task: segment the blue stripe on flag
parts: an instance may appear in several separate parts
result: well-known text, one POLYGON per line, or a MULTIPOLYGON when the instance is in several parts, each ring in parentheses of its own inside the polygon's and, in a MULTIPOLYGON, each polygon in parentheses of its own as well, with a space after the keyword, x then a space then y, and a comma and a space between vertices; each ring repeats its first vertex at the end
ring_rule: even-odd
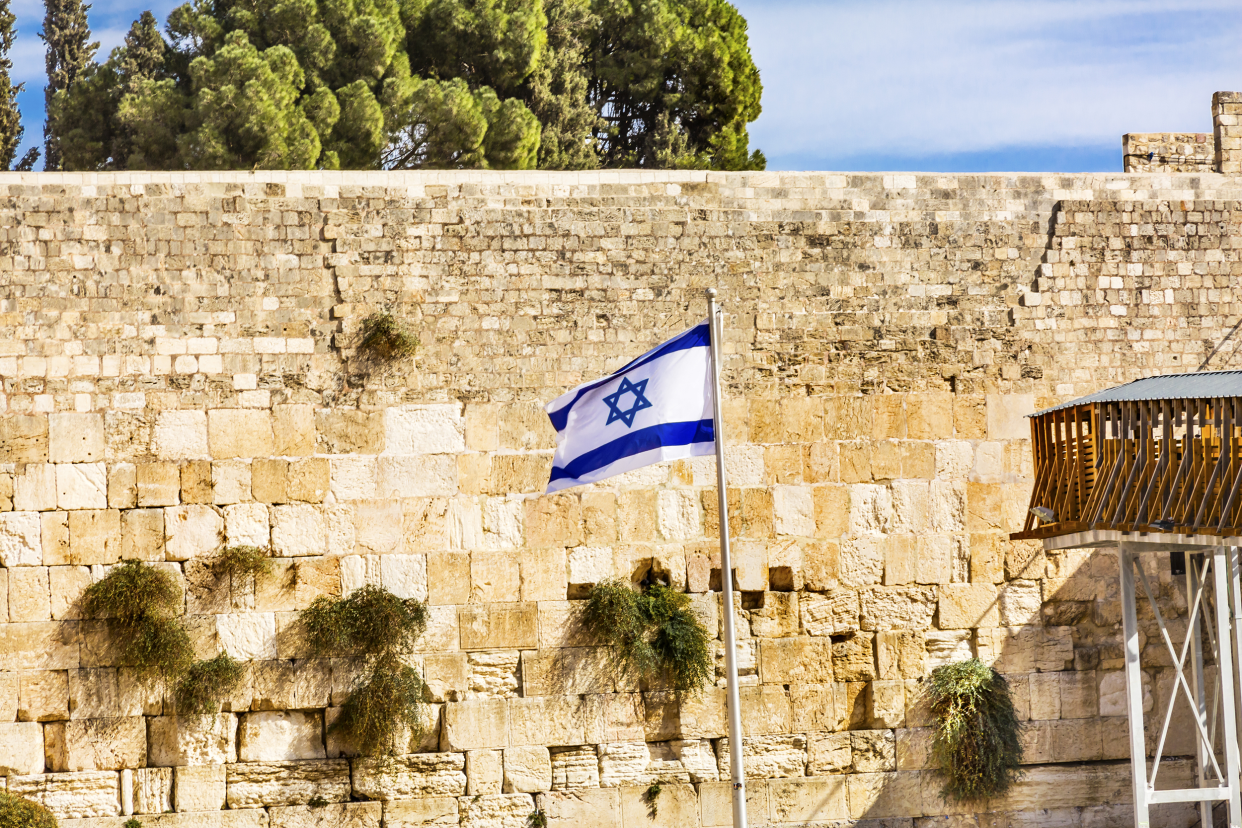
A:
POLYGON ((710 333, 708 323, 703 323, 632 361, 614 373, 597 381, 581 387, 572 401, 561 408, 548 414, 554 429, 559 432, 565 428, 571 410, 581 397, 592 390, 656 359, 677 351, 710 346, 710 333))
POLYGON ((714 438, 714 427, 711 418, 697 421, 666 423, 640 429, 578 456, 565 467, 552 467, 550 482, 568 478, 576 479, 624 458, 665 446, 680 446, 703 442, 711 442, 714 438))

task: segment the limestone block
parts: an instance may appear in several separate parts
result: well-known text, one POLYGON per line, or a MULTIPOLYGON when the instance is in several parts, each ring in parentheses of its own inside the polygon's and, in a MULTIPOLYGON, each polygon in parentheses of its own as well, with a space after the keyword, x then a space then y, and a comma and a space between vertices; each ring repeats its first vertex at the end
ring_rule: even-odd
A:
POLYGON ((621 828, 620 795, 619 789, 581 788, 543 793, 537 797, 537 808, 546 815, 548 828, 580 828, 585 825, 594 828, 621 828))
POLYGON ((368 469, 361 462, 354 467, 347 464, 339 464, 335 457, 332 462, 332 488, 340 499, 365 499, 374 497, 395 498, 451 497, 457 494, 457 463, 454 455, 427 455, 423 456, 383 456, 368 469), (374 482, 367 488, 365 474, 370 474, 374 482))
POLYGON ((211 457, 208 446, 207 414, 201 411, 189 410, 171 410, 160 412, 157 416, 152 435, 152 452, 158 457, 165 460, 207 459, 211 457))
POLYGON ((838 681, 870 681, 876 677, 873 641, 873 634, 860 632, 846 639, 833 642, 834 673, 838 681))
POLYGON ((524 601, 564 600, 567 596, 566 557, 565 549, 557 548, 548 549, 526 550, 521 559, 521 594, 524 601))
POLYGON ((902 630, 878 632, 875 639, 876 649, 877 675, 883 679, 913 679, 923 677, 926 673, 926 648, 924 636, 920 631, 902 630))
POLYGON ((88 413, 63 412, 48 414, 49 436, 48 450, 51 463, 93 463, 103 460, 105 448, 103 419, 101 415, 88 413))
MULTIPOLYGON (((302 805, 275 807, 269 810, 271 828, 379 828, 383 817, 383 804, 376 802, 336 803, 317 803, 313 805, 302 805)), ((387 820, 386 824, 391 826, 401 824, 393 820, 387 820)))
POLYGON ((994 394, 986 397, 987 436, 988 440, 1022 440, 1031 438, 1031 426, 1027 418, 1035 412, 1035 398, 1033 394, 994 394))
POLYGON ((463 650, 482 649, 534 649, 537 645, 537 605, 533 603, 514 603, 510 604, 493 604, 483 607, 469 606, 461 607, 458 613, 460 628, 460 645, 463 650))
POLYGON ((920 770, 933 767, 934 763, 932 759, 932 746, 934 735, 934 729, 926 727, 918 728, 904 728, 896 731, 896 766, 898 770, 920 770))
POLYGON ((519 683, 518 674, 520 655, 517 651, 498 651, 496 652, 471 652, 468 656, 468 682, 465 695, 466 699, 489 698, 509 698, 517 696, 519 683))
MULTIPOLYGON (((702 825, 706 828, 728 828, 734 825, 732 810, 732 787, 730 782, 703 783, 698 786, 699 796, 702 812, 702 825)), ((769 812, 768 782, 764 780, 749 780, 746 785, 746 806, 751 820, 766 819, 769 812)))
POLYGON ((515 746, 558 744, 569 745, 585 743, 588 710, 577 696, 542 696, 529 698, 512 698, 507 700, 509 707, 509 744, 515 746))
POLYGON ((296 711, 265 711, 246 714, 241 718, 238 741, 238 755, 241 762, 274 762, 326 758, 322 736, 323 725, 322 714, 296 711))
POLYGON ((757 637, 785 637, 797 635, 799 631, 799 602, 797 593, 789 592, 763 592, 763 605, 750 611, 751 629, 752 634, 757 637))
POLYGON ((817 535, 815 506, 812 488, 797 486, 775 486, 773 490, 774 528, 777 534, 810 537, 817 535))
POLYGON ((529 697, 565 694, 596 693, 609 693, 615 688, 607 651, 597 648, 569 647, 536 651, 525 651, 522 655, 522 695, 529 697))
MULTIPOLYGON (((79 510, 69 512, 70 563, 82 565, 110 564, 119 561, 122 553, 121 512, 117 510, 79 510)), ((154 556, 147 554, 148 559, 154 556)))
POLYGON ((79 667, 79 652, 78 627, 76 622, 35 622, 0 625, 0 671, 33 670, 60 670, 79 667))
POLYGON ((256 458, 251 465, 251 493, 255 500, 264 503, 284 503, 289 499, 287 495, 288 461, 281 459, 264 459, 256 458))
POLYGON ((46 722, 69 719, 69 701, 67 672, 59 670, 49 671, 40 670, 20 673, 17 715, 18 721, 46 722))
POLYGON ((224 765, 203 765, 199 766, 184 766, 175 768, 175 781, 174 804, 177 812, 216 811, 224 808, 226 794, 226 770, 224 765))
POLYGON ((938 625, 942 630, 998 626, 1000 621, 998 590, 994 584, 946 584, 939 588, 939 610, 938 625))
POLYGON ((115 718, 122 715, 121 712, 117 668, 96 668, 72 670, 68 671, 68 694, 70 718, 75 719, 115 718))
POLYGON ((501 602, 515 602, 520 598, 521 584, 519 560, 511 552, 473 552, 471 556, 470 572, 471 576, 471 603, 486 604, 501 602))
POLYGON ((850 731, 835 733, 808 733, 808 773, 812 776, 850 772, 853 763, 851 742, 852 738, 850 731))
POLYGON ((207 460, 188 460, 180 463, 181 489, 180 496, 183 503, 209 504, 213 502, 211 463, 207 460))
POLYGON ((151 509, 128 509, 120 511, 120 556, 122 560, 134 559, 152 561, 161 561, 165 559, 165 518, 163 509, 153 508, 151 509))
POLYGON ((165 508, 164 512, 165 536, 165 553, 168 560, 183 561, 212 554, 219 549, 224 537, 224 522, 220 513, 215 507, 204 505, 184 505, 165 508))
POLYGON ((57 507, 64 510, 83 509, 107 509, 107 477, 105 463, 56 464, 57 507))
POLYGON ((444 748, 451 751, 507 747, 509 735, 509 713, 508 702, 503 699, 479 699, 445 704, 444 748))
POLYGON ((967 485, 960 480, 934 480, 929 485, 929 509, 930 527, 933 532, 946 533, 959 533, 965 528, 967 520, 967 485))
POLYGON ((385 439, 383 453, 401 455, 444 454, 458 453, 465 451, 464 428, 460 405, 447 404, 390 406, 383 411, 385 439))
POLYGON ((831 824, 836 820, 842 820, 850 816, 847 797, 846 776, 828 776, 799 779, 778 779, 767 782, 767 790, 773 822, 805 824, 831 824))
POLYGON ((43 560, 42 541, 42 522, 38 512, 30 511, 17 511, 13 512, 0 512, 0 564, 7 568, 41 565, 43 560))
POLYGON ((14 722, 17 716, 19 689, 19 674, 11 672, 0 673, 0 723, 14 722))
POLYGON ((460 820, 458 799, 450 796, 443 796, 399 801, 392 801, 384 803, 383 819, 385 828, 425 828, 425 826, 460 826, 460 820))
POLYGON ((549 750, 542 746, 507 747, 503 753, 503 793, 533 793, 551 790, 552 770, 549 750))
POLYGON ((507 495, 521 493, 535 493, 543 491, 549 476, 551 454, 501 454, 492 456, 491 461, 490 477, 485 488, 486 494, 507 495))
POLYGON ((48 579, 48 567, 17 567, 8 573, 8 620, 16 622, 30 622, 47 621, 51 619, 50 591, 48 579))
POLYGON ((290 557, 326 554, 326 526, 323 512, 316 506, 293 504, 270 507, 272 548, 279 556, 290 557))
POLYGON ((18 511, 45 511, 57 508, 57 498, 56 465, 48 464, 31 464, 26 466, 25 472, 14 476, 13 508, 18 511))
POLYGON ((352 771, 353 795, 386 802, 416 797, 463 796, 466 788, 465 761, 463 753, 429 753, 402 756, 387 760, 359 759, 354 762, 352 771))
POLYGON ((142 507, 174 506, 179 504, 181 486, 179 465, 171 462, 161 462, 157 463, 141 463, 136 466, 135 475, 137 494, 137 504, 142 507))
POLYGON ((327 458, 307 458, 290 462, 287 480, 287 495, 289 500, 316 503, 322 502, 330 489, 330 464, 327 458))
POLYGON ((865 773, 896 770, 896 744, 894 731, 888 730, 856 730, 850 732, 853 761, 853 770, 858 773, 865 773))
POLYGON ((361 553, 384 554, 402 551, 401 516, 401 504, 397 501, 360 501, 353 504, 355 531, 355 550, 361 553))
MULTIPOLYGON (((1100 672, 1098 695, 1100 715, 1107 717, 1128 715, 1128 698, 1126 694, 1125 673, 1121 671, 1100 672)), ((1154 704, 1151 679, 1149 673, 1143 672, 1143 708, 1145 712, 1150 712, 1154 704)))
POLYGON ((573 747, 553 748, 549 751, 552 770, 552 791, 580 788, 600 787, 599 768, 595 747, 590 746, 577 746, 573 747))
POLYGON ((266 410, 248 409, 212 409, 207 412, 207 435, 211 456, 216 459, 268 457, 274 454, 274 443, 271 414, 266 410))
POLYGON ((0 463, 46 463, 48 459, 48 419, 45 415, 17 415, 0 417, 0 463))
POLYGON ((274 454, 283 457, 304 457, 315 453, 316 437, 315 412, 311 405, 297 404, 299 405, 274 405, 272 411, 273 416, 274 454))
POLYGON ((332 702, 333 674, 329 659, 307 659, 283 660, 254 662, 249 671, 253 681, 252 709, 257 710, 302 710, 327 707, 332 702))
POLYGON ((925 638, 927 653, 927 667, 929 671, 938 666, 972 658, 974 654, 970 630, 946 630, 944 631, 929 631, 925 633, 925 638))
POLYGON ((162 814, 173 810, 173 768, 140 768, 133 771, 134 814, 162 814))
POLYGON ((795 638, 765 639, 759 643, 759 680, 766 684, 824 683, 833 681, 833 665, 832 642, 827 638, 793 637, 795 638))
POLYGON ((40 774, 44 771, 44 742, 43 727, 37 722, 0 722, 0 776, 14 776, 40 774))
POLYGON ((839 564, 840 582, 844 586, 856 588, 880 583, 883 575, 885 551, 884 539, 873 536, 845 539, 840 546, 840 560, 839 564))
POLYGON ((489 497, 483 503, 481 513, 483 534, 482 545, 484 549, 509 549, 523 546, 523 527, 522 523, 524 514, 523 499, 516 497, 489 497))
POLYGON ((697 791, 688 784, 666 784, 662 785, 654 810, 646 799, 647 786, 619 788, 623 824, 652 826, 652 828, 695 828, 699 825, 700 809, 697 791))
POLYGON ((252 500, 251 483, 251 468, 249 463, 241 460, 213 461, 212 469, 213 502, 220 506, 252 500))
POLYGON ((603 787, 616 787, 624 785, 636 785, 649 784, 652 780, 647 768, 651 765, 651 754, 645 741, 632 741, 601 744, 597 746, 597 753, 599 769, 599 784, 603 787))
POLYGON ((345 802, 351 798, 350 764, 344 758, 318 761, 281 761, 233 764, 227 767, 228 808, 249 808, 273 806, 301 805, 316 800, 323 802, 345 802))
POLYGON ((930 628, 936 607, 936 589, 929 587, 899 586, 874 586, 859 591, 861 629, 868 630, 908 629, 922 630, 930 628))
POLYGON ((1001 586, 999 600, 999 618, 1002 625, 1011 626, 1033 624, 1039 623, 1042 600, 1040 586, 1037 581, 1012 581, 1001 586))
POLYGON ((691 540, 703 536, 697 498, 693 492, 684 490, 664 490, 657 493, 656 510, 657 525, 662 537, 669 541, 680 541, 691 540))
POLYGON ((490 794, 497 794, 501 792, 503 779, 503 768, 502 751, 482 749, 466 751, 465 769, 467 777, 467 786, 466 795, 474 797, 490 794))
MULTIPOLYGON (((576 497, 564 494, 541 496, 524 502, 527 544, 534 547, 572 547, 581 543, 583 527, 580 504, 576 497)), ((656 525, 654 510, 654 498, 652 498, 651 514, 643 514, 642 529, 636 528, 631 535, 635 541, 650 536, 656 525)))
POLYGON ((145 766, 147 756, 147 737, 145 719, 141 717, 78 719, 67 723, 64 730, 66 769, 70 771, 105 770, 115 770, 145 766))
MULTIPOLYGON (((807 761, 807 740, 804 734, 743 737, 743 763, 747 778, 778 778, 796 776, 805 776, 807 761)), ((723 778, 730 774, 729 741, 727 737, 720 740, 717 754, 718 770, 723 778)))
POLYGON ((148 765, 155 766, 215 765, 235 762, 237 758, 237 717, 231 714, 222 713, 213 715, 180 717, 170 716, 156 716, 148 719, 148 765))
POLYGON ((8 777, 8 793, 40 804, 47 808, 60 820, 116 816, 120 815, 119 774, 109 771, 86 771, 88 772, 44 774, 23 776, 13 775, 8 777))
POLYGON ((223 510, 225 529, 225 545, 230 546, 248 545, 266 549, 271 543, 271 528, 269 522, 268 507, 262 503, 244 503, 226 506, 223 510))

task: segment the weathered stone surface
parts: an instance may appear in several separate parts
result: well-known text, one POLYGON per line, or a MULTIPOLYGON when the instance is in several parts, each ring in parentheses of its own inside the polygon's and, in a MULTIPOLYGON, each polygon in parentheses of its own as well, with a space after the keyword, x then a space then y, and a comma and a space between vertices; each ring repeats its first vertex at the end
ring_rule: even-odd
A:
POLYGON ((55 721, 69 718, 69 702, 68 673, 57 670, 55 671, 31 671, 21 673, 19 679, 17 717, 18 721, 55 721))
POLYGON ((817 776, 849 772, 852 768, 852 737, 849 731, 837 733, 810 733, 808 741, 808 775, 817 776))
POLYGON ((460 796, 465 794, 466 782, 464 753, 439 753, 410 755, 396 758, 391 761, 359 759, 353 760, 352 779, 354 794, 370 799, 385 801, 419 797, 460 796))
POLYGON ((495 794, 467 797, 460 800, 460 823, 463 828, 528 828, 530 815, 534 812, 534 799, 530 794, 515 793, 513 794, 495 794))
POLYGON ((179 460, 209 458, 207 424, 206 412, 190 410, 161 411, 156 420, 152 435, 152 451, 163 460, 179 460))
POLYGON ((484 607, 463 607, 459 612, 461 648, 466 650, 511 648, 516 649, 534 649, 537 645, 537 606, 533 603, 493 604, 484 607))
POLYGON ((498 750, 474 750, 466 752, 467 796, 473 796, 496 794, 501 793, 503 778, 502 752, 498 750))
POLYGON ((860 628, 858 594, 852 590, 830 590, 822 595, 809 592, 802 593, 800 599, 801 622, 806 632, 811 635, 824 636, 855 631, 860 628))
POLYGON ((229 808, 246 808, 306 804, 314 800, 329 802, 348 802, 351 790, 350 767, 346 759, 314 761, 244 762, 227 766, 228 804, 229 808))
POLYGON ((414 405, 389 407, 384 410, 385 454, 407 455, 456 453, 465 450, 461 409, 457 404, 442 405, 414 405))
POLYGON ((222 765, 201 765, 199 766, 182 766, 175 769, 174 805, 178 812, 210 811, 219 810, 224 807, 226 796, 226 767, 222 765))
POLYGON ((550 751, 552 770, 552 790, 557 791, 577 788, 596 787, 600 786, 599 769, 595 748, 591 746, 576 746, 578 747, 555 748, 550 751))
MULTIPOLYGON (((379 828, 383 814, 383 805, 378 802, 356 802, 352 803, 319 803, 309 806, 305 805, 278 807, 268 809, 270 828, 379 828)), ((388 820, 387 825, 401 824, 393 820, 388 820)))
MULTIPOLYGON (((779 778, 805 775, 807 762, 807 740, 803 733, 783 736, 750 736, 743 739, 743 762, 747 778, 779 778)), ((717 753, 718 769, 722 777, 729 776, 729 740, 725 738, 720 740, 717 753)))
POLYGON ((507 747, 503 753, 503 793, 534 793, 550 790, 552 782, 552 770, 549 749, 542 746, 507 747))
POLYGON ((96 463, 56 464, 57 507, 64 510, 85 509, 107 509, 107 501, 106 468, 104 462, 96 463))
POLYGON ((147 757, 147 733, 145 720, 141 717, 79 719, 68 722, 64 729, 66 770, 72 771, 115 770, 145 766, 147 757))
POLYGON ((180 717, 170 716, 159 716, 148 719, 148 763, 153 766, 174 766, 223 764, 237 761, 237 716, 222 713, 213 715, 180 717))
POLYGON ((224 538, 224 524, 222 516, 214 507, 205 505, 185 505, 166 508, 164 512, 165 549, 168 559, 180 561, 210 555, 219 549, 224 538))
POLYGON ((36 722, 26 722, 14 723, 0 723, 0 776, 41 774, 44 768, 44 742, 42 726, 36 722))
POLYGON ((886 771, 896 770, 896 745, 894 732, 890 730, 857 730, 850 733, 853 771, 863 773, 886 771))
POLYGON ((504 699, 482 699, 446 704, 445 710, 444 747, 452 752, 483 748, 502 748, 508 745, 509 717, 509 707, 504 699))
POLYGON ((548 828, 578 828, 589 825, 601 828, 621 828, 620 794, 617 788, 600 789, 581 788, 540 794, 537 798, 538 808, 546 815, 548 828))
POLYGON ((42 561, 41 521, 38 512, 29 511, 0 512, 0 564, 7 568, 26 566, 38 566, 42 561))
POLYGON ((133 784, 134 814, 161 814, 173 810, 173 768, 141 768, 133 770, 133 784))
POLYGON ((383 820, 385 828, 423 828, 427 826, 460 826, 459 800, 452 796, 434 796, 416 799, 384 802, 383 820))
POLYGON ((325 747, 323 741, 323 717, 319 712, 285 711, 265 711, 249 713, 239 718, 238 755, 241 762, 278 762, 325 758, 325 747))
POLYGON ((8 792, 40 804, 47 808, 59 819, 114 816, 120 814, 119 787, 118 773, 103 771, 84 772, 30 775, 26 776, 12 775, 8 777, 8 792))
POLYGON ((651 763, 651 756, 645 741, 600 744, 597 748, 599 771, 599 784, 603 787, 616 787, 624 785, 639 785, 649 781, 648 767, 651 763))

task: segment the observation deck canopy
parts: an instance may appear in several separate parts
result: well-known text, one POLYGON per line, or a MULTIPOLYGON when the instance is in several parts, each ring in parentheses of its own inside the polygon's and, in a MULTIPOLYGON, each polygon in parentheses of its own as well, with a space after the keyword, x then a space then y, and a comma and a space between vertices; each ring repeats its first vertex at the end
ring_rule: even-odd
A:
POLYGON ((1242 536, 1242 370, 1150 376, 1031 414, 1035 477, 1030 507, 1022 531, 1010 535, 1013 540, 1040 539, 1093 530, 1191 535, 1242 536))

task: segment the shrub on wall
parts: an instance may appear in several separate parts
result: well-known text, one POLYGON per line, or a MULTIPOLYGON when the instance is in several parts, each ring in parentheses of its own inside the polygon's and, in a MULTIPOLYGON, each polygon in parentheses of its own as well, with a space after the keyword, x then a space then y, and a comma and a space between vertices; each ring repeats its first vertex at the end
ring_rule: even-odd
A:
POLYGON ((405 323, 389 312, 376 312, 364 319, 359 330, 357 350, 364 358, 382 362, 413 356, 418 344, 418 340, 405 323))
POLYGON ((692 609, 690 596, 658 583, 651 584, 642 591, 635 590, 626 582, 610 579, 597 583, 589 594, 583 618, 588 629, 609 647, 619 673, 633 672, 646 677, 666 677, 677 692, 694 693, 714 678, 714 662, 711 647, 712 636, 692 609))
POLYGON ((41 805, 0 790, 0 828, 57 828, 58 822, 52 813, 41 805))
POLYGON ((239 577, 249 576, 255 578, 272 573, 272 563, 267 551, 254 546, 240 545, 223 548, 212 561, 212 569, 218 576, 239 577))
POLYGON ((388 756, 405 753, 403 742, 407 737, 423 734, 422 708, 425 686, 420 675, 404 661, 426 628, 427 612, 425 604, 417 599, 402 599, 379 587, 367 585, 342 598, 321 596, 301 613, 307 644, 320 657, 359 657, 362 661, 362 669, 335 725, 362 754, 388 756))
POLYGON ((980 800, 1004 794, 1021 775, 1020 767, 1023 751, 1020 739, 1021 725, 1015 712, 1009 687, 1003 676, 975 658, 964 661, 940 666, 930 674, 928 693, 935 724, 932 754, 944 778, 943 795, 963 802, 980 800))
POLYGON ((176 708, 179 715, 211 714, 218 711, 220 699, 231 694, 240 682, 245 672, 245 666, 224 652, 214 658, 195 662, 179 680, 176 689, 176 708))

